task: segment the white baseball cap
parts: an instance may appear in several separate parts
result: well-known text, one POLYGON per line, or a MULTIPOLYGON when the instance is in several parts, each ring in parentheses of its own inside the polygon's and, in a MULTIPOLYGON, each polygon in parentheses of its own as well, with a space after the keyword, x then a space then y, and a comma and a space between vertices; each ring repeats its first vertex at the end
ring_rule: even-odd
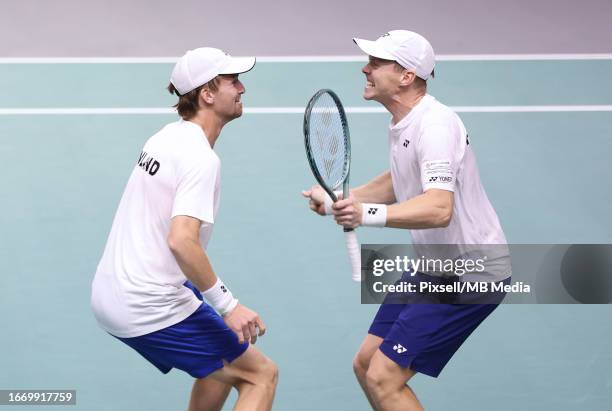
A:
POLYGON ((221 74, 237 74, 246 72, 250 70, 254 67, 256 61, 256 57, 233 57, 219 49, 208 47, 203 47, 188 51, 177 62, 172 72, 170 80, 179 93, 183 95, 210 81, 221 74))
POLYGON ((367 54, 378 58, 395 61, 405 68, 411 70, 415 70, 417 76, 425 80, 428 79, 435 66, 435 57, 433 49, 431 45, 424 37, 417 33, 405 30, 393 30, 380 36, 377 40, 373 41, 356 38, 352 39, 358 46, 363 51, 367 54))

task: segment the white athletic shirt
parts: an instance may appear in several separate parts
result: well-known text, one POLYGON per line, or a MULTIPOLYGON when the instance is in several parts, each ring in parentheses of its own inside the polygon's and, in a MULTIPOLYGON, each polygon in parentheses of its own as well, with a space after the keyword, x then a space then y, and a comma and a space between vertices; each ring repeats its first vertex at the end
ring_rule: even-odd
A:
POLYGON ((202 221, 200 240, 205 249, 211 234, 215 217, 218 207, 220 183, 220 160, 211 147, 201 127, 191 122, 182 120, 167 125, 146 142, 128 182, 118 207, 102 258, 99 263, 93 283, 91 303, 96 318, 101 327, 115 336, 126 338, 147 334, 178 323, 193 313, 201 303, 189 288, 182 286, 186 279, 169 248, 167 242, 172 216, 183 215, 194 217, 202 221))
MULTIPOLYGON (((454 208, 449 227, 410 230, 414 245, 441 244, 457 245, 460 249, 455 256, 466 254, 469 250, 459 245, 477 245, 506 244, 506 240, 497 216, 487 197, 481 182, 474 154, 470 146, 466 129, 457 114, 430 95, 426 95, 404 118, 395 125, 391 123, 389 131, 389 146, 390 168, 394 192, 397 202, 405 201, 421 194, 432 188, 454 191, 454 208)), ((507 278, 510 274, 510 268, 507 247, 495 247, 489 248, 490 253, 486 279, 498 281, 507 278)))

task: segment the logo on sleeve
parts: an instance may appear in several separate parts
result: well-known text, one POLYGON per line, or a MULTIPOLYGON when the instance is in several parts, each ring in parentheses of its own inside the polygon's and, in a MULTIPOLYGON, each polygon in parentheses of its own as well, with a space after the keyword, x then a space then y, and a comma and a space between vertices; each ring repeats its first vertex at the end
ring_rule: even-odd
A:
POLYGON ((410 142, 408 139, 405 139, 403 143, 403 145, 406 149, 407 148, 410 142))
POLYGON ((436 182, 449 183, 453 181, 453 178, 449 176, 433 176, 435 177, 430 177, 429 182, 436 182))
POLYGON ((160 167, 160 163, 151 156, 146 152, 142 151, 139 158, 137 164, 151 176, 155 175, 158 171, 160 167))

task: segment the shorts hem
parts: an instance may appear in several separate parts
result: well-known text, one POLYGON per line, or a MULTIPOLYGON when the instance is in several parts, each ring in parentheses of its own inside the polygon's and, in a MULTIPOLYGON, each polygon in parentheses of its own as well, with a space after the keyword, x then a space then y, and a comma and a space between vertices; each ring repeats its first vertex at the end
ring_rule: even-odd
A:
POLYGON ((218 361, 213 365, 200 370, 184 371, 186 372, 191 376, 194 378, 198 379, 205 378, 214 372, 218 370, 223 368, 224 366, 222 361, 218 361))
POLYGON ((406 358, 406 361, 399 361, 389 350, 393 350, 382 343, 379 347, 379 350, 388 358, 399 366, 403 368, 407 368, 418 373, 426 375, 431 377, 436 378, 441 374, 442 369, 437 370, 427 369, 426 367, 418 366, 414 364, 415 360, 418 358, 418 354, 406 358))
POLYGON ((231 363, 241 356, 241 355, 245 353, 249 346, 249 343, 244 343, 240 348, 240 349, 228 356, 223 358, 229 363, 231 363))
POLYGON ((386 333, 381 330, 376 329, 375 327, 371 326, 368 330, 368 334, 384 339, 388 333, 388 330, 386 333))

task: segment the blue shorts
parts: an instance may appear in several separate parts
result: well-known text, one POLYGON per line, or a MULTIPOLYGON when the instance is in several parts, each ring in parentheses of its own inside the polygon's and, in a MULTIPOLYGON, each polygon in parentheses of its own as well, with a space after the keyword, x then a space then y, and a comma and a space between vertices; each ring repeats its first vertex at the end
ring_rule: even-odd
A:
MULTIPOLYGON (((210 306, 203 302, 194 313, 184 320, 172 326, 141 336, 130 338, 117 338, 135 350, 165 374, 173 368, 183 370, 195 378, 202 378, 223 367, 223 360, 231 362, 240 356, 248 347, 248 343, 240 344, 235 333, 229 329, 223 320, 210 306)), ((190 282, 186 282, 185 286, 191 289, 199 299, 203 300, 201 294, 190 282)))
MULTIPOLYGON (((485 318, 494 311, 498 304, 421 304, 382 304, 371 325, 368 332, 383 339, 379 349, 389 358, 403 368, 409 368, 417 372, 437 378, 444 367, 463 343, 485 318)), ((510 278, 503 282, 508 283, 510 278)))

